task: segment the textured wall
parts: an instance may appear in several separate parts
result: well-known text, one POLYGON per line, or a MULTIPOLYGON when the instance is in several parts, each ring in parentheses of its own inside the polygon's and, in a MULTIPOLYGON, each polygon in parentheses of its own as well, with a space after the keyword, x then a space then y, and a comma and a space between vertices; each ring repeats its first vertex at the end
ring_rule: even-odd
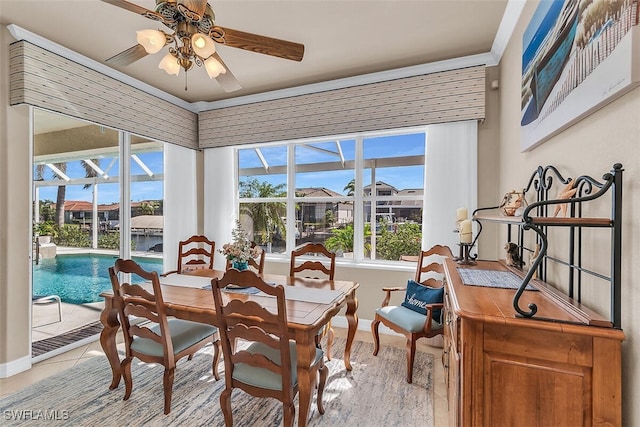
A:
MULTIPOLYGON (((636 88, 530 151, 525 153, 520 151, 520 120, 522 36, 538 2, 528 2, 502 59, 500 74, 500 188, 496 188, 496 198, 513 188, 523 187, 537 166, 553 164, 566 176, 589 175, 597 179, 610 170, 614 163, 622 163, 625 170, 623 180, 622 315, 622 327, 627 338, 623 345, 623 425, 633 426, 640 425, 640 406, 632 404, 640 399, 640 364, 635 362, 640 359, 640 347, 636 344, 640 336, 640 316, 637 308, 640 303, 640 289, 635 282, 640 275, 640 263, 636 261, 640 248, 640 222, 638 215, 640 208, 640 194, 637 184, 640 180, 640 151, 637 146, 640 133, 640 89, 636 88)), ((607 230, 590 232, 584 243, 589 267, 595 267, 597 271, 607 273, 610 260, 610 238, 607 230)), ((608 287, 600 282, 600 286, 583 286, 583 303, 604 315, 608 315, 608 287)), ((560 253, 566 241, 566 232, 556 228, 550 232, 550 251, 558 249, 560 253)), ((556 286, 563 288, 568 280, 565 274, 558 274, 553 279, 556 286)), ((609 199, 604 197, 600 204, 607 215, 609 199)), ((506 231, 503 227, 498 244, 506 242, 506 231)))

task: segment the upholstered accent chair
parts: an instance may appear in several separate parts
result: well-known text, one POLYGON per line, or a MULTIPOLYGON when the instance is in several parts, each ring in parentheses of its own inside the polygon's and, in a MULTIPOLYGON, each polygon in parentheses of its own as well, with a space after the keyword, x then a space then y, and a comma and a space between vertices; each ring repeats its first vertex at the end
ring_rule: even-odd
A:
POLYGON ((392 330, 405 336, 406 341, 407 372, 406 377, 407 383, 412 383, 413 366, 417 340, 424 337, 430 338, 444 333, 444 328, 440 317, 443 307, 443 289, 444 269, 443 265, 445 257, 454 258, 450 248, 446 246, 437 245, 426 251, 421 251, 418 262, 414 280, 410 280, 405 287, 386 287, 381 289, 386 293, 381 306, 375 312, 375 316, 371 326, 374 343, 374 356, 378 354, 380 348, 379 329, 380 322, 392 330), (397 293, 403 292, 405 298, 401 305, 390 305, 393 292, 397 293))
POLYGON ((118 259, 113 267, 108 268, 114 294, 114 299, 119 309, 119 317, 123 332, 126 355, 120 366, 125 384, 125 392, 124 401, 128 400, 132 392, 131 364, 134 357, 148 363, 156 363, 164 366, 163 386, 164 390, 164 414, 170 413, 174 373, 177 361, 188 355, 190 360, 193 354, 209 343, 213 343, 214 354, 211 367, 215 379, 219 380, 218 367, 220 355, 220 341, 218 328, 211 325, 167 317, 160 284, 157 272, 147 272, 133 260, 118 259), (148 292, 141 286, 132 282, 137 275, 137 280, 152 282, 152 292, 148 292), (131 274, 131 283, 120 283, 119 273, 131 274))

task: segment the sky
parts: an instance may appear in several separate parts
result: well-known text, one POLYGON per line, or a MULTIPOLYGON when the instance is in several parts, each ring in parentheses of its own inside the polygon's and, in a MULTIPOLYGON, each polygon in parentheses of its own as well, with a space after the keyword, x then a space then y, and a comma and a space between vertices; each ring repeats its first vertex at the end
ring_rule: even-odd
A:
MULTIPOLYGON (((364 138, 363 159, 386 158, 425 154, 425 133, 364 138)), ((297 173, 296 178, 296 187, 324 187, 341 194, 346 194, 345 187, 354 177, 353 169, 305 173, 297 173)), ((397 168, 376 168, 376 181, 384 181, 400 190, 408 188, 422 188, 424 168, 419 166, 397 168)), ((323 162, 336 162, 339 156, 327 152, 338 153, 338 146, 335 141, 329 141, 310 144, 313 148, 297 146, 296 151, 296 164, 309 164, 323 162)), ((163 199, 163 187, 161 182, 144 181, 132 183, 131 194, 131 201, 158 200, 163 199)), ((286 145, 280 146, 266 146, 260 149, 269 166, 285 166, 287 159, 286 145)), ((99 184, 98 193, 98 204, 119 203, 119 184, 99 184)), ((155 174, 163 174, 163 159, 161 151, 137 154, 141 161, 155 174)), ((92 201, 92 189, 83 189, 82 185, 66 185, 66 200, 92 201)), ((254 149, 240 149, 239 154, 240 167, 261 167, 262 164, 254 149)), ((100 159, 99 167, 110 177, 118 176, 119 165, 117 159, 100 159)), ((355 160, 355 139, 340 140, 340 147, 346 161, 355 160)), ((86 173, 79 160, 67 163, 66 174, 71 178, 83 178, 86 173)), ((57 187, 40 187, 40 200, 56 200, 57 187)), ((256 176, 261 180, 275 184, 286 183, 286 174, 256 176)), ((145 175, 147 174, 133 159, 131 165, 131 175, 145 175)), ((371 183, 369 170, 365 170, 363 186, 371 183)), ((47 169, 45 173, 45 180, 52 180, 53 173, 47 169)))
POLYGON ((523 44, 522 69, 524 75, 531 62, 535 57, 536 53, 555 24, 564 6, 565 1, 557 1, 544 0, 540 2, 523 35, 523 44))

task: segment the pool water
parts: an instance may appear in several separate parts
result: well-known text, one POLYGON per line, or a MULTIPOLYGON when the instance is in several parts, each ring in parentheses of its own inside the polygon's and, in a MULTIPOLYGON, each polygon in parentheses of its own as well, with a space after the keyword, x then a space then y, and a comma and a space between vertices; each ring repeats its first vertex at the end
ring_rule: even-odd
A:
MULTIPOLYGON (((33 295, 58 295, 64 303, 80 304, 103 301, 99 294, 112 289, 109 277, 108 268, 114 265, 117 256, 94 254, 79 254, 77 255, 58 255, 54 258, 42 259, 39 264, 33 266, 33 295)), ((161 258, 137 258, 133 258, 144 269, 148 271, 157 271, 160 275, 163 266, 161 258)))

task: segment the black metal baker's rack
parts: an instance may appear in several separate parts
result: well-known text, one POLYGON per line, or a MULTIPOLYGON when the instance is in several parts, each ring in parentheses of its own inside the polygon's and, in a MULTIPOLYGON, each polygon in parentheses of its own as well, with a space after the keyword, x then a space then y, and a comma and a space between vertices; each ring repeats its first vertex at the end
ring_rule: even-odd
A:
POLYGON ((538 309, 534 303, 529 304, 526 310, 520 307, 520 299, 526 287, 535 275, 545 283, 547 277, 548 263, 554 262, 568 267, 568 297, 579 303, 582 303, 582 287, 584 274, 592 276, 610 283, 610 319, 614 328, 621 329, 621 271, 622 229, 622 181, 623 169, 621 164, 615 163, 610 172, 603 174, 601 181, 588 176, 580 176, 576 179, 566 178, 553 166, 539 166, 531 176, 527 185, 522 191, 529 204, 523 208, 522 216, 487 215, 486 211, 497 210, 499 206, 480 208, 473 212, 473 220, 479 224, 479 231, 474 241, 474 245, 482 229, 482 221, 500 222, 508 224, 507 239, 512 242, 512 226, 517 226, 517 243, 521 261, 526 253, 535 250, 525 246, 524 231, 533 230, 536 234, 536 244, 540 246, 538 255, 533 261, 514 297, 513 305, 518 315, 527 318, 534 318, 538 309), (583 265, 583 228, 610 228, 611 240, 611 252, 610 271, 607 275, 590 270, 583 265), (569 227, 569 252, 567 260, 549 256, 547 252, 548 247, 547 234, 549 227, 569 227), (611 211, 609 217, 583 217, 584 204, 603 197, 608 194, 611 200, 611 211), (559 184, 566 186, 570 183, 570 188, 577 190, 573 197, 565 199, 550 199, 551 190, 557 191, 559 184), (568 204, 566 217, 550 216, 550 210, 561 204, 568 204))

